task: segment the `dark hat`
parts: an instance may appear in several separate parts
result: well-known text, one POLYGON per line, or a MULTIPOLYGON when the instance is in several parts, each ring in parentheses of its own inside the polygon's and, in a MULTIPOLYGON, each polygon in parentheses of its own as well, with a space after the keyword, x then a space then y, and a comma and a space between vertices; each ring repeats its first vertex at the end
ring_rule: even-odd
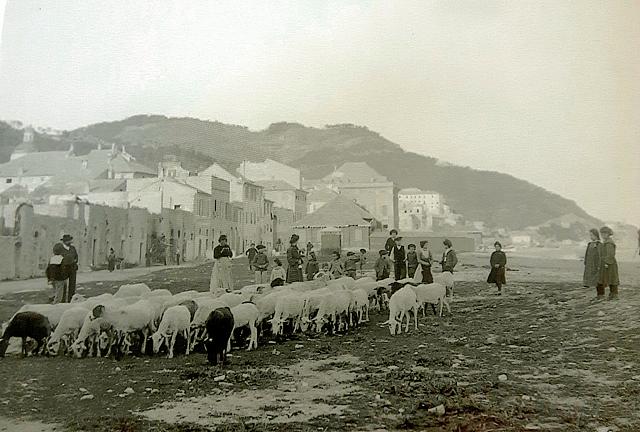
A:
POLYGON ((73 240, 73 238, 72 236, 68 234, 64 234, 62 238, 61 237, 61 241, 66 242, 64 241, 69 241, 73 240))
POLYGON ((347 254, 347 256, 351 256, 355 255, 355 252, 351 251, 348 251, 347 254))
POLYGON ((498 241, 497 240, 494 244, 494 246, 498 246, 498 244, 501 248, 502 246, 502 244, 498 241))
POLYGON ((387 250, 383 250, 385 249, 379 251, 379 255, 386 255, 388 254, 387 250))
POLYGON ((261 244, 262 245, 257 245, 256 248, 257 250, 261 250, 266 248, 265 246, 261 244))
POLYGON ((299 236, 296 234, 294 234, 291 236, 290 243, 294 243, 298 241, 299 240, 299 236))
POLYGON ((604 227, 600 228, 600 233, 605 234, 609 234, 607 235, 611 236, 613 235, 613 231, 610 227, 606 226, 602 226, 604 227))
POLYGON ((227 240, 227 236, 223 234, 224 235, 220 235, 218 241, 220 242, 224 240, 226 241, 227 240))

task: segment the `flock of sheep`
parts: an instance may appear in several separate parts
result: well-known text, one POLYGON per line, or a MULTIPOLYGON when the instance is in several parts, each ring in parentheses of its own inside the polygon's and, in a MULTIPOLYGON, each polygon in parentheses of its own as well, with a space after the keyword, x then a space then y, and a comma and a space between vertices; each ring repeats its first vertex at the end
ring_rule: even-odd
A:
POLYGON ((207 351, 209 363, 224 362, 234 336, 248 332, 248 350, 257 348, 259 334, 268 330, 276 337, 288 332, 310 331, 331 333, 346 330, 369 320, 369 309, 389 309, 389 319, 383 324, 388 325, 392 336, 401 331, 401 326, 406 316, 405 333, 409 330, 411 313, 417 330, 417 311, 422 307, 424 315, 427 304, 438 305, 440 316, 444 305, 450 312, 448 298, 453 295, 453 276, 447 272, 437 275, 436 283, 416 285, 412 279, 375 281, 367 276, 356 280, 348 277, 332 280, 319 279, 277 287, 250 285, 236 291, 215 296, 208 292, 186 291, 173 295, 166 289, 151 290, 145 283, 122 285, 115 294, 103 294, 89 298, 76 294, 70 303, 24 305, 5 326, 0 344, 0 357, 4 355, 12 337, 22 338, 22 355, 30 351, 35 354, 86 356, 112 356, 119 358, 130 353, 149 353, 148 343, 155 355, 165 348, 169 358, 173 357, 178 336, 182 336, 185 355, 203 346, 207 351), (38 343, 35 349, 28 348, 27 337, 38 343))

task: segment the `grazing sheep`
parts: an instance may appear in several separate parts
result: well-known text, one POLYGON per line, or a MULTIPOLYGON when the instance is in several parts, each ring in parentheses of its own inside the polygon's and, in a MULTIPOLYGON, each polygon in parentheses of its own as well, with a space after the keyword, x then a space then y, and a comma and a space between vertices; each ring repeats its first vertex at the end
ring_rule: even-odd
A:
POLYGON ((0 341, 0 357, 4 357, 7 348, 12 337, 20 337, 22 340, 22 355, 27 356, 27 347, 26 340, 28 337, 36 340, 37 344, 36 348, 31 353, 36 354, 46 345, 46 339, 51 335, 51 326, 47 317, 39 313, 33 312, 20 312, 13 317, 6 328, 0 341))
POLYGON ((151 291, 147 285, 143 283, 139 283, 135 284, 126 284, 121 286, 114 295, 115 298, 134 297, 139 297, 144 295, 148 295, 151 291))
POLYGON ((64 312, 69 309, 77 305, 69 303, 59 303, 57 304, 39 304, 25 305, 20 308, 16 314, 23 312, 34 312, 38 313, 47 317, 53 330, 58 324, 64 312))
POLYGON ((108 320, 113 326, 115 340, 112 338, 110 345, 117 349, 117 355, 122 354, 128 351, 130 345, 129 334, 138 332, 142 334, 142 344, 141 351, 144 355, 145 351, 147 338, 154 328, 153 320, 154 318, 153 312, 154 308, 152 303, 147 300, 139 300, 138 302, 115 310, 98 306, 93 310, 92 315, 96 318, 101 316, 108 320))
MULTIPOLYGON (((108 343, 113 329, 113 325, 109 321, 104 318, 94 318, 91 313, 86 315, 82 326, 75 341, 71 346, 71 350, 77 358, 81 358, 86 348, 91 352, 93 347, 97 346, 96 354, 99 358, 101 355, 101 349, 106 347, 100 346, 99 339, 102 334, 107 335, 106 345, 108 343)), ((109 355, 110 351, 106 353, 109 355)))
POLYGON ((167 297, 172 296, 171 292, 167 289, 156 289, 140 296, 147 299, 155 297, 167 297))
POLYGON ((412 287, 416 294, 419 307, 423 307, 423 317, 425 316, 426 304, 439 305, 439 316, 442 316, 443 304, 446 305, 448 312, 451 313, 451 312, 446 293, 446 287, 439 283, 433 283, 431 284, 421 284, 415 287, 412 287))
POLYGON ((369 298, 367 292, 363 289, 356 289, 351 291, 352 295, 352 311, 357 314, 358 324, 360 324, 363 322, 369 321, 369 298))
MULTIPOLYGON (((173 358, 173 353, 174 347, 178 333, 182 333, 187 341, 189 341, 189 332, 191 320, 191 315, 189 309, 183 305, 178 305, 169 308, 165 311, 157 331, 152 335, 153 347, 153 351, 156 355, 163 343, 170 339, 168 346, 169 350, 168 354, 168 358, 173 358)), ((189 355, 189 347, 187 342, 186 355, 189 355)))
MULTIPOLYGON (((258 344, 257 340, 258 338, 257 326, 260 314, 258 309, 254 303, 243 303, 231 308, 234 321, 234 330, 242 327, 249 326, 250 332, 249 345, 247 349, 249 352, 252 348, 257 348, 258 344)), ((228 345, 228 350, 230 350, 230 341, 228 345)))
POLYGON ((316 331, 321 332, 324 323, 331 323, 330 332, 331 332, 335 329, 339 331, 346 327, 347 323, 345 320, 343 323, 343 317, 348 317, 349 313, 349 307, 352 299, 350 291, 340 290, 324 296, 320 304, 318 311, 314 320, 316 327, 316 331))
POLYGON ((283 332, 284 322, 288 319, 293 319, 293 331, 300 329, 300 327, 304 304, 304 297, 298 293, 279 297, 275 307, 274 315, 271 321, 273 334, 278 335, 283 332))
POLYGON ((193 350, 198 343, 203 340, 206 332, 206 322, 212 312, 217 309, 228 307, 228 305, 215 298, 199 298, 194 301, 197 303, 198 307, 190 325, 191 328, 190 333, 190 340, 189 342, 190 350, 193 350))
POLYGON ((86 317, 90 312, 89 310, 83 307, 74 307, 65 311, 61 318, 59 323, 50 338, 47 347, 50 354, 58 355, 61 342, 65 342, 68 347, 76 339, 84 323, 86 317))
POLYGON ((223 302, 232 308, 240 304, 244 301, 249 299, 250 295, 245 296, 240 294, 232 293, 225 293, 215 298, 218 300, 223 302))
POLYGON ((228 346, 234 327, 234 317, 231 309, 227 307, 214 309, 209 315, 206 322, 207 339, 206 340, 207 355, 209 363, 216 366, 218 362, 225 363, 228 346))
POLYGON ((414 323, 416 331, 417 329, 417 308, 418 306, 416 294, 410 286, 405 286, 392 295, 389 301, 389 319, 385 324, 389 324, 391 336, 397 334, 401 327, 401 326, 405 313, 407 317, 407 321, 405 329, 406 333, 409 329, 410 312, 414 312, 414 323), (398 314, 399 316, 399 320, 397 320, 398 314))
POLYGON ((190 321, 192 321, 198 308, 198 304, 193 300, 186 300, 188 301, 181 302, 180 305, 187 307, 190 313, 190 321))
POLYGON ((434 282, 439 283, 445 286, 447 292, 447 296, 453 298, 453 294, 455 281, 452 273, 448 272, 438 273, 433 275, 434 279, 434 282))

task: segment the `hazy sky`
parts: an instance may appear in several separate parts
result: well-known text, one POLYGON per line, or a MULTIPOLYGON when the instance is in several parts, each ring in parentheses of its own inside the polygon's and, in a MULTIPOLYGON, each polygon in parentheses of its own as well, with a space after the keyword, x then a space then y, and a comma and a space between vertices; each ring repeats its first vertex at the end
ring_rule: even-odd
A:
POLYGON ((0 52, 0 118, 66 129, 142 113, 188 116, 246 125, 259 130, 276 121, 294 121, 313 126, 337 123, 363 124, 410 150, 470 167, 507 172, 575 200, 594 216, 640 224, 640 1, 382 1, 142 1, 50 1, 10 0, 6 5, 0 52))

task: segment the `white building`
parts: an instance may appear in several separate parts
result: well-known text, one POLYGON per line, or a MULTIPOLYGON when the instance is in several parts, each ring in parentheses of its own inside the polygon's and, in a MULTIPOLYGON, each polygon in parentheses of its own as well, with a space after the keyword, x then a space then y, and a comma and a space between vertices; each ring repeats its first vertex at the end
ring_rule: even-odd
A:
POLYGON ((434 215, 438 215, 442 213, 443 209, 443 201, 441 195, 437 192, 429 191, 425 191, 415 188, 407 188, 399 190, 398 194, 398 198, 400 205, 405 204, 412 206, 422 206, 427 213, 434 215))
POLYGON ((255 162, 243 161, 237 171, 238 174, 254 182, 265 181, 283 181, 297 189, 302 189, 302 178, 300 170, 267 158, 264 162, 255 162))

